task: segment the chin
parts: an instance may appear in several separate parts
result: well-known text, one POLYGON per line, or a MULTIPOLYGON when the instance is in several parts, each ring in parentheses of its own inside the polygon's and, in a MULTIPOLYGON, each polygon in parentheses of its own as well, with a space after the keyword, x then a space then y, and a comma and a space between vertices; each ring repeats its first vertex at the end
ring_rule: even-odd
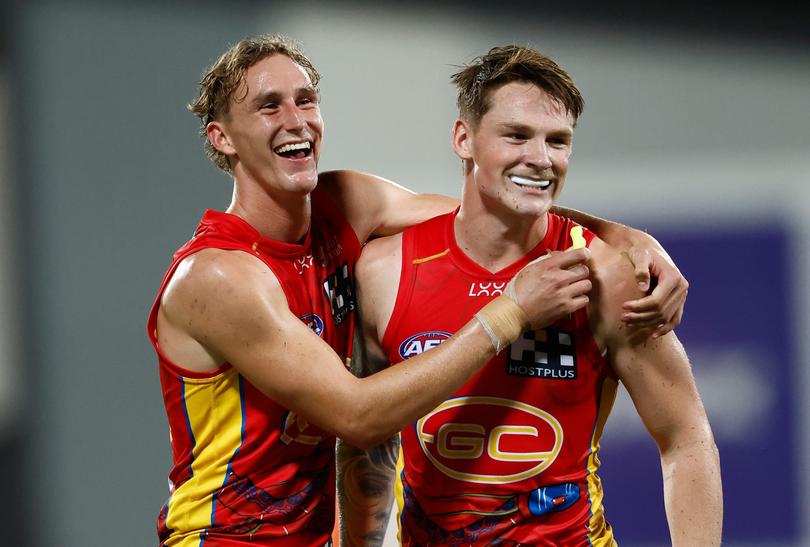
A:
POLYGON ((316 188, 318 180, 317 172, 310 173, 299 173, 289 177, 289 189, 294 192, 307 193, 311 192, 316 188))
POLYGON ((553 204, 553 200, 521 200, 518 202, 511 205, 510 209, 517 215, 533 217, 539 217, 546 214, 551 208, 553 204))

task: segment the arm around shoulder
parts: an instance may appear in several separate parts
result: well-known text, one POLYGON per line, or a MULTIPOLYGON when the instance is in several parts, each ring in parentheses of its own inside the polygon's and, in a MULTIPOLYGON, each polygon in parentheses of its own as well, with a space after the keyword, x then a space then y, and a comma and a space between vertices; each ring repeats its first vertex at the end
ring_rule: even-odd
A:
POLYGON ((663 246, 651 235, 643 231, 612 221, 604 219, 580 211, 555 206, 552 212, 569 218, 591 230, 599 237, 616 248, 627 253, 634 266, 635 279, 642 291, 647 292, 655 280, 655 286, 649 295, 638 294, 635 298, 624 303, 624 321, 630 326, 638 326, 646 328, 654 336, 660 336, 672 330, 680 324, 689 284, 663 246))
POLYGON ((347 219, 355 230, 359 240, 363 242, 371 237, 392 235, 400 232, 406 228, 433 217, 453 210, 459 204, 457 199, 435 194, 424 194, 416 193, 387 179, 370 174, 347 170, 323 172, 319 176, 319 185, 339 203, 347 219))

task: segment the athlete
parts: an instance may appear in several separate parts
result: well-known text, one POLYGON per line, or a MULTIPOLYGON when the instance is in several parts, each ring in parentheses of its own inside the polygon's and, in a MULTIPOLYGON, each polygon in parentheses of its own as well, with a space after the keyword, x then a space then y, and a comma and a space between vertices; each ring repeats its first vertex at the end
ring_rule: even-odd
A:
MULTIPOLYGON (((202 121, 209 157, 234 179, 233 199, 225 212, 207 211, 190 241, 175 254, 148 319, 148 333, 158 355, 161 382, 170 428, 174 464, 170 474, 170 496, 157 521, 162 546, 306 545, 327 545, 334 525, 334 444, 336 435, 361 448, 374 446, 433 408, 485 364, 495 351, 484 324, 470 313, 467 323, 435 352, 414 359, 409 368, 392 369, 362 380, 348 372, 356 301, 351 278, 362 243, 372 236, 387 235, 453 208, 453 199, 416 194, 376 177, 347 171, 318 175, 317 166, 323 128, 318 102, 318 73, 301 51, 286 38, 262 36, 240 41, 218 60, 201 82, 200 96, 191 107, 202 121)), ((514 301, 535 326, 544 326, 584 305, 591 285, 583 266, 589 251, 581 250, 527 267, 514 278, 514 301)), ((672 264, 640 253, 640 269, 660 271, 659 284, 669 287, 628 305, 630 320, 656 331, 678 324, 686 285, 672 264)), ((607 224, 619 240, 636 240, 657 254, 662 251, 643 234, 607 224)))
MULTIPOLYGON (((666 511, 673 545, 720 545, 722 501, 718 452, 682 346, 672 332, 654 340, 620 320, 622 302, 639 296, 628 259, 573 221, 549 212, 566 179, 575 125, 584 103, 570 76, 554 62, 531 48, 509 46, 494 48, 455 75, 460 113, 453 129, 452 145, 465 166, 461 208, 367 245, 357 266, 358 292, 367 358, 366 371, 409 369, 413 360, 439 350, 473 313, 486 325, 497 352, 488 365, 445 401, 403 430, 395 477, 401 545, 499 545, 598 546, 615 544, 613 530, 604 517, 602 488, 597 473, 599 440, 620 380, 626 386, 641 417, 660 450, 666 511), (513 303, 510 278, 527 264, 556 259, 589 247, 589 264, 572 267, 593 281, 588 304, 541 329, 531 327, 513 303)), ((390 508, 396 442, 389 443, 366 453, 341 445, 338 457, 345 545, 379 545, 390 508)))

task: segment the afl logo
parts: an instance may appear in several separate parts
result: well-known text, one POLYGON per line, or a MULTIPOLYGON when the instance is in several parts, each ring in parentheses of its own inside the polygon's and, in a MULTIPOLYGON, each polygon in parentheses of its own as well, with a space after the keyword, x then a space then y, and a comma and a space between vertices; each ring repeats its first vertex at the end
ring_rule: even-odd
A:
POLYGON ((302 315, 301 319, 315 334, 322 337, 324 326, 323 320, 317 315, 312 313, 302 315))
POLYGON ((445 340, 451 337, 451 333, 440 331, 427 331, 412 336, 402 342, 399 348, 399 354, 403 359, 407 359, 437 346, 445 340))
POLYGON ((436 469, 448 477, 462 481, 484 484, 508 484, 528 479, 541 473, 553 464, 561 450, 564 434, 560 423, 548 412, 522 402, 503 398, 480 396, 464 396, 445 401, 416 423, 416 434, 423 453, 436 469))

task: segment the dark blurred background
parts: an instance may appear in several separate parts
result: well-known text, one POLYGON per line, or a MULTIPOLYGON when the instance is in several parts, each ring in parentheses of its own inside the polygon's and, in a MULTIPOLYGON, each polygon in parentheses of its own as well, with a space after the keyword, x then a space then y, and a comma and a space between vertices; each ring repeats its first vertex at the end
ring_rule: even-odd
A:
MULTIPOLYGON (((322 74, 323 110, 327 128, 321 168, 352 168, 377 173, 417 190, 459 195, 461 179, 448 139, 454 115, 454 92, 448 81, 454 67, 503 42, 529 43, 552 56, 573 75, 586 97, 563 203, 652 231, 667 247, 692 283, 686 315, 678 333, 685 343, 721 450, 724 477, 726 545, 810 546, 810 398, 803 396, 810 386, 810 184, 810 33, 807 9, 798 3, 657 3, 576 1, 560 3, 418 2, 54 2, 31 0, 0 5, 0 467, 7 472, 0 504, 0 546, 139 546, 156 544, 154 518, 166 497, 170 452, 154 354, 145 335, 145 318, 172 251, 187 239, 205 207, 224 209, 230 198, 231 182, 204 158, 195 118, 185 110, 203 71, 232 43, 249 33, 280 32, 301 40, 322 74)), ((617 403, 601 444, 607 513, 623 545, 667 545, 658 454, 625 395, 617 403)))

